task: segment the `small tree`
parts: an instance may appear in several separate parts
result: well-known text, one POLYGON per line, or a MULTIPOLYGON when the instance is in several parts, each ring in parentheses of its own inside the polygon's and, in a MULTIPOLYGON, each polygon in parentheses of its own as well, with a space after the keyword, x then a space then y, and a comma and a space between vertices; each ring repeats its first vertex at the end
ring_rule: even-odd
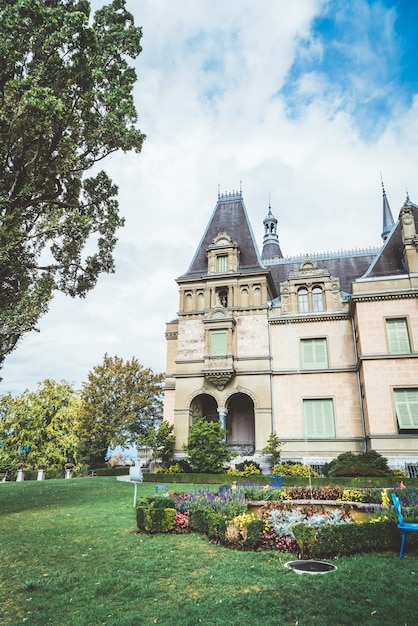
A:
POLYGON ((157 459, 161 459, 163 465, 167 465, 173 456, 175 443, 174 426, 166 421, 163 421, 160 425, 158 429, 151 428, 147 433, 139 438, 139 443, 153 449, 153 457, 157 459))
POLYGON ((272 463, 273 466, 280 462, 281 454, 281 448, 283 443, 275 432, 272 432, 269 437, 267 441, 267 445, 263 448, 262 453, 271 457, 272 463))
POLYGON ((225 440, 225 431, 217 421, 208 421, 204 418, 195 418, 189 432, 188 443, 183 445, 183 449, 188 453, 189 459, 194 471, 201 473, 222 473, 225 463, 231 460, 231 455, 225 440))
POLYGON ((387 459, 374 450, 370 450, 364 453, 358 454, 347 452, 341 454, 332 461, 324 466, 323 470, 326 476, 342 476, 346 477, 367 476, 373 477, 376 476, 387 476, 392 473, 387 463, 387 459))

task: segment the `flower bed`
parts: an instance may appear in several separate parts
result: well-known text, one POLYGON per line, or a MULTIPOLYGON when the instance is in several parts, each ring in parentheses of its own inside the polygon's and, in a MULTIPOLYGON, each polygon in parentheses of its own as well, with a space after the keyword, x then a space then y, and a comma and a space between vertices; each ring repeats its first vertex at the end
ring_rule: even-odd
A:
MULTIPOLYGON (((143 532, 170 532, 183 533, 196 531, 205 534, 212 540, 234 549, 255 550, 278 550, 311 557, 334 556, 362 551, 396 549, 399 539, 396 519, 388 503, 388 494, 384 489, 372 494, 369 490, 344 490, 334 486, 316 491, 300 488, 273 490, 251 486, 228 485, 221 487, 217 493, 210 491, 180 492, 172 491, 169 496, 156 496, 139 501, 137 507, 137 521, 139 530, 143 532), (376 517, 373 524, 352 522, 352 506, 378 510, 380 517, 376 517), (280 492, 277 499, 254 502, 252 507, 248 507, 248 496, 261 495, 268 498, 275 492, 280 492), (340 498, 348 495, 356 495, 358 502, 343 502, 340 498), (324 500, 309 501, 307 495, 323 496, 324 500), (287 499, 290 495, 304 496, 296 501, 287 499), (369 503, 370 498, 381 502, 369 503)), ((402 489, 403 502, 410 505, 409 516, 417 516, 417 490, 413 488, 410 492, 402 489)))

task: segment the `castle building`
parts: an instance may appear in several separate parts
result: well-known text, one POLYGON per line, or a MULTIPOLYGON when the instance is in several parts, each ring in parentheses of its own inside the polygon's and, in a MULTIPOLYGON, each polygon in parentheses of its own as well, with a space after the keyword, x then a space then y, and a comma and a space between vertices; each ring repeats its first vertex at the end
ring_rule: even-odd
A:
POLYGON ((219 420, 226 430, 228 444, 239 460, 254 459, 268 472, 268 459, 261 453, 271 432, 275 432, 283 443, 282 460, 302 461, 318 468, 344 451, 361 452, 372 449, 384 454, 392 468, 405 469, 414 476, 418 471, 418 206, 407 197, 395 223, 383 188, 383 245, 378 248, 284 258, 279 243, 276 220, 270 206, 264 222, 263 248, 260 256, 241 193, 218 194, 217 203, 188 270, 177 279, 180 294, 178 317, 166 326, 167 352, 164 419, 174 425, 177 458, 182 457, 190 426, 195 417, 219 420))

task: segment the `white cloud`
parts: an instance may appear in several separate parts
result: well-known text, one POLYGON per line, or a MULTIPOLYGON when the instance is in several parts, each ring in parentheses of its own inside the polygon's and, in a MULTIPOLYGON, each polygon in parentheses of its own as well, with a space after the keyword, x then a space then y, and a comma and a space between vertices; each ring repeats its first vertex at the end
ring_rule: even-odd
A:
MULTIPOLYGON (((277 219, 280 242, 283 254, 380 245, 381 224, 380 169, 384 177, 387 192, 395 218, 404 199, 406 185, 412 199, 417 199, 415 156, 418 131, 417 102, 387 119, 387 126, 377 139, 364 139, 352 109, 342 107, 340 84, 335 86, 323 67, 315 67, 323 58, 323 40, 312 30, 313 20, 335 4, 311 0, 216 1, 212 0, 128 0, 127 5, 143 29, 143 51, 137 62, 138 81, 135 92, 141 130, 148 135, 141 155, 113 155, 101 164, 119 187, 120 212, 127 218, 116 248, 116 274, 101 277, 96 288, 83 300, 72 300, 58 294, 39 326, 41 332, 26 337, 4 366, 2 391, 19 392, 48 377, 73 381, 78 387, 105 352, 125 358, 136 357, 146 366, 162 372, 165 367, 165 322, 177 316, 178 294, 175 278, 187 270, 216 202, 219 183, 222 192, 237 190, 242 180, 244 199, 260 249, 269 199, 277 219), (312 68, 296 75, 293 63, 308 53, 312 68)), ((367 81, 366 74, 358 80, 367 81)))

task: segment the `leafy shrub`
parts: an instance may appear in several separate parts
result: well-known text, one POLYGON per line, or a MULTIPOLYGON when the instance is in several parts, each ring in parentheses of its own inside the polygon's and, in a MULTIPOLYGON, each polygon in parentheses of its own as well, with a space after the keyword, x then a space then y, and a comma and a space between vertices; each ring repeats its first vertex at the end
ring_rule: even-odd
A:
POLYGON ((209 539, 217 541, 224 541, 227 525, 227 521, 224 515, 211 511, 207 518, 207 532, 209 539))
POLYGON ((160 508, 148 507, 145 512, 144 528, 146 532, 153 533, 165 533, 175 529, 176 512, 174 508, 160 508))
POLYGON ((349 524, 340 526, 332 525, 324 526, 318 531, 312 528, 309 532, 301 525, 295 525, 292 529, 300 551, 303 558, 317 558, 348 555, 359 552, 384 551, 397 548, 398 541, 396 523, 388 521, 383 521, 373 524, 366 523, 360 524, 349 524))
POLYGON ((263 454, 270 456, 273 466, 280 462, 281 450, 283 443, 279 438, 276 433, 272 432, 268 438, 266 446, 263 448, 262 453, 263 454))
POLYGON ((356 454, 349 452, 345 452, 329 463, 324 465, 323 471, 326 476, 344 476, 348 477, 365 476, 386 476, 393 475, 387 464, 387 459, 374 450, 371 450, 364 453, 356 454))
POLYGON ((225 463, 231 460, 231 454, 225 439, 224 440, 225 432, 218 421, 208 421, 203 418, 195 418, 189 430, 188 444, 183 446, 184 450, 188 453, 189 459, 194 471, 200 473, 222 473, 225 463))
POLYGON ((158 496, 159 495, 152 497, 151 503, 152 503, 153 508, 175 508, 176 504, 174 498, 170 496, 166 496, 162 495, 158 496))
POLYGON ((249 462, 244 462, 236 465, 235 469, 230 468, 226 471, 228 475, 238 476, 242 477, 254 475, 260 475, 261 471, 260 467, 257 463, 249 462))
POLYGON ((273 466, 272 474, 277 474, 282 476, 317 477, 320 475, 309 466, 296 462, 287 462, 285 463, 279 463, 273 466))
POLYGON ((183 473, 183 470, 179 463, 175 463, 166 467, 160 467, 155 470, 156 475, 157 474, 168 474, 183 473))
POLYGON ((136 510, 136 516, 137 526, 138 530, 142 532, 145 531, 145 513, 148 508, 148 505, 147 505, 141 504, 143 505, 137 505, 136 510))
POLYGON ((253 519, 249 521, 246 527, 247 534, 246 539, 246 544, 252 548, 256 548, 260 546, 264 529, 264 523, 262 519, 253 519))

